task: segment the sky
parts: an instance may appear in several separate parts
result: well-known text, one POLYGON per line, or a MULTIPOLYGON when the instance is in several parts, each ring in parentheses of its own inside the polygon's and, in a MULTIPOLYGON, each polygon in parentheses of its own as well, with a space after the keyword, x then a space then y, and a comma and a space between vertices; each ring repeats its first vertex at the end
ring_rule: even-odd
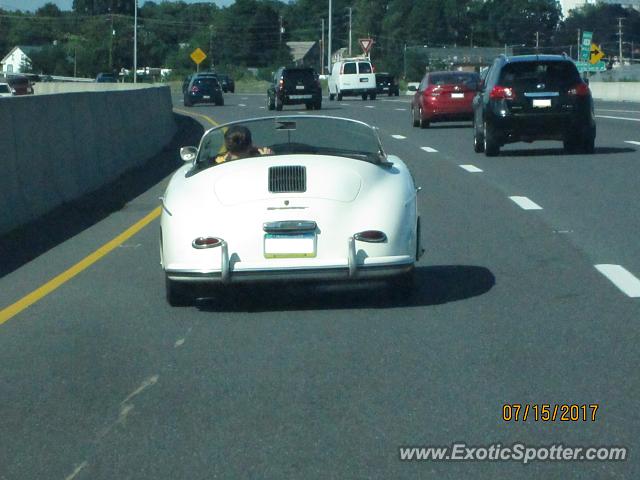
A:
MULTIPOLYGON (((54 3, 62 10, 71 10, 73 2, 73 0, 0 0, 0 8, 11 11, 15 10, 30 11, 34 11, 47 3, 54 3)), ((187 3, 215 3, 219 6, 225 6, 233 3, 235 0, 183 0, 187 3)), ((139 4, 141 5, 147 0, 139 0, 139 4)), ((151 0, 161 4, 163 0, 151 0)))

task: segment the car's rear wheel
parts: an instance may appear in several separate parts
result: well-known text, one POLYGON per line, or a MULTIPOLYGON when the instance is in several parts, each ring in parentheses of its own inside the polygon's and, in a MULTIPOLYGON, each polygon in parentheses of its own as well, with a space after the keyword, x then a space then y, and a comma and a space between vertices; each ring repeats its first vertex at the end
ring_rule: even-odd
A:
POLYGON ((362 94, 361 97, 363 101, 367 99, 367 94, 362 94))
POLYGON ((308 110, 312 110, 314 105, 310 103, 306 103, 308 104, 305 104, 306 109, 308 110))
POLYGON ((224 100, 225 99, 221 98, 219 100, 215 102, 215 105, 220 106, 224 106, 224 100))
POLYGON ((340 92, 338 92, 336 97, 337 99, 337 101, 342 101, 343 97, 342 93, 340 92))
POLYGON ((429 121, 424 118, 422 108, 420 107, 418 112, 418 116, 419 124, 420 128, 425 129, 429 127, 429 121))
POLYGON ((270 110, 274 110, 275 108, 274 102, 273 101, 271 97, 267 96, 267 109, 270 110))
POLYGON ((484 151, 486 156, 497 156, 499 153, 500 147, 496 140, 494 130, 492 126, 485 121, 483 125, 483 137, 484 151))
POLYGON ((335 99, 335 95, 330 93, 329 96, 329 101, 334 101, 335 99))
POLYGON ((168 303, 172 306, 187 306, 193 303, 194 297, 191 291, 186 287, 190 287, 182 283, 171 280, 167 275, 165 278, 166 298, 168 303))
POLYGON ((373 94, 369 94, 370 101, 371 100, 376 100, 377 94, 375 93, 371 93, 373 94))
POLYGON ((474 144, 474 151, 477 153, 482 153, 484 150, 484 146, 483 139, 479 137, 479 132, 474 120, 473 128, 474 132, 473 140, 474 144))
POLYGON ((576 139, 572 138, 568 138, 570 139, 565 139, 563 142, 563 148, 565 152, 565 153, 570 154, 577 153, 577 152, 579 148, 579 143, 576 139))
POLYGON ((323 102, 319 101, 314 104, 314 108, 317 110, 320 110, 322 107, 322 103, 323 102))
POLYGON ((415 110, 412 106, 411 110, 412 126, 415 127, 419 127, 419 122, 417 118, 415 112, 415 110))
POLYGON ((186 97, 185 97, 183 102, 184 106, 189 107, 190 107, 194 104, 186 97))
POLYGON ((281 99, 277 96, 275 98, 275 108, 277 111, 281 111, 283 108, 283 103, 281 99))
POLYGON ((595 130, 591 130, 583 136, 582 140, 581 149, 583 153, 588 154, 593 154, 595 151, 595 130))

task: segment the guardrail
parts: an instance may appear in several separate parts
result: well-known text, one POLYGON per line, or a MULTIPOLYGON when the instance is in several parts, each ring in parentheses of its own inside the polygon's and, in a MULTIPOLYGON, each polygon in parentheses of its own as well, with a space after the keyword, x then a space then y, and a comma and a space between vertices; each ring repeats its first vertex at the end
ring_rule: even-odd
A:
POLYGON ((157 87, 147 85, 144 89, 68 93, 57 95, 40 95, 0 98, 0 123, 3 127, 0 142, 2 173, 0 179, 0 235, 31 221, 66 202, 71 201, 112 181, 129 169, 141 165, 169 143, 176 129, 173 115, 170 91, 167 86, 157 87))

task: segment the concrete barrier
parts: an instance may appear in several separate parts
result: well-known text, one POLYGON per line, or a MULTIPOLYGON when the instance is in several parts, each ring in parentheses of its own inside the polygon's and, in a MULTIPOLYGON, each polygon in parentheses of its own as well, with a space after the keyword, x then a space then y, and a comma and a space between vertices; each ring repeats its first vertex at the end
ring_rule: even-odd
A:
POLYGON ((612 101, 621 101, 640 102, 640 82, 595 82, 591 81, 589 85, 594 99, 612 101))
POLYGON ((56 95, 21 96, 0 99, 0 163, 0 235, 31 221, 64 203, 73 200, 114 180, 127 170, 140 165, 159 152, 169 143, 176 129, 173 117, 169 87, 148 87, 137 90, 71 93, 56 95))
POLYGON ((38 82, 33 84, 35 95, 46 94, 69 93, 76 92, 91 92, 114 91, 145 89, 149 88, 154 84, 142 83, 108 83, 86 82, 52 82, 38 82))

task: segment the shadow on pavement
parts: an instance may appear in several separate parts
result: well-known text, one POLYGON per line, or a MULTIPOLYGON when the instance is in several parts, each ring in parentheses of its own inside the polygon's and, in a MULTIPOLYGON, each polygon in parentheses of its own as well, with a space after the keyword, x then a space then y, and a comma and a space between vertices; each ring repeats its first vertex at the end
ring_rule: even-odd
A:
MULTIPOLYGON (((501 150, 500 157, 517 157, 540 156, 579 156, 588 157, 592 154, 576 153, 566 153, 563 148, 544 148, 542 149, 525 149, 501 150)), ((634 152, 637 150, 636 149, 627 147, 622 148, 614 147, 596 147, 594 154, 618 154, 634 152)))
POLYGON ((85 195, 72 202, 61 205, 42 217, 0 237, 0 277, 8 274, 33 259, 105 218, 110 214, 121 209, 130 201, 160 182, 181 165, 178 153, 179 147, 187 145, 197 145, 203 133, 203 127, 195 120, 187 116, 174 114, 177 131, 170 143, 157 155, 151 158, 143 165, 130 170, 114 181, 93 192, 85 195))
POLYGON ((491 271, 484 267, 461 265, 439 265, 441 266, 417 267, 415 288, 412 293, 395 288, 392 282, 370 282, 362 284, 290 284, 283 282, 266 285, 240 285, 209 292, 214 296, 198 299, 196 303, 197 308, 205 312, 257 312, 280 311, 410 307, 436 305, 467 299, 487 293, 495 284, 495 278, 491 271))

